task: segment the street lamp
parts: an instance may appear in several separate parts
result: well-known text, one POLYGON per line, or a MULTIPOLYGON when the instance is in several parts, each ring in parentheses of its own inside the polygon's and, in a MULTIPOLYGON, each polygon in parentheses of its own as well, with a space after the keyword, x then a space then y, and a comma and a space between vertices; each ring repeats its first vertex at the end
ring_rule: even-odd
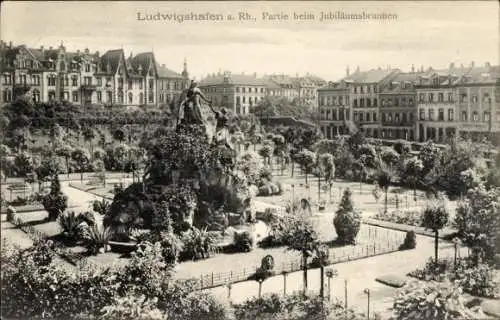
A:
POLYGON ((364 291, 365 294, 367 294, 367 319, 369 320, 370 318, 370 291, 367 287, 364 291))
POLYGON ((330 302, 331 300, 331 279, 336 276, 338 276, 338 272, 336 269, 330 268, 325 271, 327 272, 325 272, 328 279, 328 295, 330 302))

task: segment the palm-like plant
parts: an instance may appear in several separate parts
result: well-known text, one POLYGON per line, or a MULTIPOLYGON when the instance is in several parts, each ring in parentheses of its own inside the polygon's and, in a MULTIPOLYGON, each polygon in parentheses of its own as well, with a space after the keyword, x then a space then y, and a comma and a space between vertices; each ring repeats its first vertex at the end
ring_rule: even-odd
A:
POLYGON ((107 250, 108 244, 113 234, 112 229, 108 227, 104 227, 94 224, 88 228, 84 234, 84 238, 86 239, 87 243, 87 248, 91 254, 96 254, 100 252, 105 253, 107 250))
POLYGON ((92 210, 102 215, 106 215, 106 214, 109 210, 111 206, 111 203, 105 199, 103 198, 101 201, 97 200, 95 200, 92 204, 92 210))
POLYGON ((380 161, 379 164, 377 175, 377 183, 379 187, 383 190, 385 194, 384 207, 384 213, 387 213, 388 201, 388 190, 390 186, 394 182, 396 175, 394 171, 391 167, 380 161))
POLYGON ((90 226, 94 225, 95 221, 93 216, 90 212, 82 213, 76 213, 73 211, 62 213, 58 218, 58 222, 63 232, 62 233, 69 242, 74 244, 83 234, 84 223, 90 226))

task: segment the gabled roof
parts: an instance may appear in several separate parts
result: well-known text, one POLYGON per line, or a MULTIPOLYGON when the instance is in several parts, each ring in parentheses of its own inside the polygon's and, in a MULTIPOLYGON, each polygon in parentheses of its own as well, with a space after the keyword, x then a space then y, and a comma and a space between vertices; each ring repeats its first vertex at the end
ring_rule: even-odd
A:
MULTIPOLYGON (((140 53, 133 57, 130 61, 131 66, 135 73, 139 74, 143 76, 147 75, 150 65, 151 65, 156 68, 156 64, 153 52, 147 52, 143 53, 140 53)), ((156 71, 155 69, 155 73, 157 73, 156 71)))
POLYGON ((382 94, 387 93, 393 94, 404 93, 410 93, 414 92, 413 84, 414 85, 418 84, 421 77, 426 75, 426 72, 407 72, 398 74, 393 78, 392 78, 389 84, 383 87, 382 94))
POLYGON ((116 74, 119 64, 122 59, 124 60, 124 53, 123 49, 117 49, 113 50, 109 50, 105 52, 102 56, 100 60, 100 67, 102 71, 102 73, 108 73, 107 67, 108 63, 111 67, 110 74, 116 74))
POLYGON ((391 75, 397 73, 400 69, 373 69, 368 71, 358 71, 353 74, 342 79, 342 80, 347 81, 351 81, 357 83, 378 83, 384 80, 391 75))
POLYGON ((159 78, 167 78, 184 79, 182 75, 172 70, 167 68, 163 65, 159 65, 157 62, 156 67, 157 73, 159 78))

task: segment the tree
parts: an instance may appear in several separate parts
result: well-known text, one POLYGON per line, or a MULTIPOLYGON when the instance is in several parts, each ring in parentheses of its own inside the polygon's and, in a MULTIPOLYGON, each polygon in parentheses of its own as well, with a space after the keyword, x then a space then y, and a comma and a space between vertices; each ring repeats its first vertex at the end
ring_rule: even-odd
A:
POLYGON ((74 150, 74 149, 71 145, 67 144, 65 144, 58 146, 56 149, 56 154, 59 156, 63 157, 65 160, 66 167, 68 179, 69 179, 70 168, 69 165, 69 160, 71 157, 74 150))
POLYGON ((348 187, 344 192, 343 196, 340 203, 333 222, 337 235, 337 242, 344 244, 355 244, 357 235, 360 229, 361 223, 361 216, 358 210, 355 209, 353 205, 352 198, 351 200, 352 194, 348 187))
POLYGON ((422 222, 422 226, 433 231, 435 235, 435 242, 434 246, 435 252, 435 263, 438 264, 438 252, 439 232, 448 222, 449 214, 446 207, 443 199, 436 198, 438 199, 431 199, 424 210, 422 222))
POLYGON ((57 163, 57 159, 53 157, 49 157, 44 159, 43 159, 40 165, 36 168, 36 172, 39 183, 42 183, 48 181, 53 178, 53 177, 59 173, 59 164, 57 163))
MULTIPOLYGON (((330 198, 334 179, 335 175, 335 167, 334 158, 331 154, 327 153, 324 153, 319 155, 319 170, 320 174, 324 179, 325 183, 329 184, 329 188, 330 198)), ((320 178, 317 179, 320 180, 320 178)))
POLYGON ((52 178, 52 181, 50 193, 42 198, 42 203, 45 209, 49 214, 48 219, 52 221, 56 220, 61 213, 65 211, 67 207, 67 203, 68 199, 67 196, 62 193, 60 184, 58 176, 54 175, 52 178))
POLYGON ((83 132, 82 134, 84 141, 88 143, 89 145, 89 152, 92 158, 93 158, 93 141, 95 137, 96 136, 95 131, 90 128, 86 128, 83 132))
POLYGON ((474 256, 478 257, 483 253, 486 260, 491 260, 496 252, 500 252, 499 240, 500 238, 500 202, 498 190, 493 189, 487 190, 481 186, 469 190, 465 199, 459 203, 454 223, 458 230, 459 236, 464 243, 473 250, 474 256))
POLYGON ((413 188, 414 192, 414 198, 416 202, 417 196, 416 189, 418 184, 421 183, 422 172, 424 168, 422 160, 418 159, 418 157, 413 157, 406 160, 404 164, 403 174, 401 175, 402 179, 406 182, 413 188))
POLYGON ((377 183, 379 187, 383 190, 385 194, 384 207, 384 213, 387 213, 388 207, 388 190, 390 186, 394 181, 396 175, 395 174, 392 168, 388 166, 384 163, 380 162, 377 174, 377 183))
POLYGON ((303 265, 304 293, 307 289, 307 259, 312 256, 318 250, 320 243, 318 235, 314 229, 313 225, 302 217, 292 217, 287 223, 287 227, 284 231, 283 243, 288 246, 288 250, 294 250, 302 253, 303 265))
POLYGON ((90 161, 90 157, 88 151, 82 148, 75 148, 71 154, 72 161, 73 160, 74 161, 77 167, 77 169, 80 173, 81 181, 83 184, 83 173, 88 167, 90 161))
POLYGON ((263 144, 260 150, 259 151, 259 155, 260 155, 264 158, 265 162, 267 159, 267 163, 272 169, 271 157, 273 153, 274 149, 274 147, 272 141, 268 140, 264 140, 263 144))
POLYGON ((26 153, 22 153, 18 154, 14 159, 14 168, 16 175, 22 177, 26 177, 26 175, 32 173, 34 170, 34 165, 32 157, 26 153))
POLYGON ((296 155, 295 159, 301 167, 305 174, 305 179, 306 185, 308 182, 308 174, 313 172, 312 171, 316 165, 316 154, 309 150, 305 149, 301 151, 296 155))
POLYGON ((383 149, 382 150, 380 156, 383 161, 388 165, 391 166, 395 166, 397 163, 399 159, 400 155, 391 147, 387 147, 383 149))
POLYGON ((113 131, 113 139, 114 139, 119 142, 123 142, 125 139, 125 133, 123 129, 115 129, 117 130, 113 131))

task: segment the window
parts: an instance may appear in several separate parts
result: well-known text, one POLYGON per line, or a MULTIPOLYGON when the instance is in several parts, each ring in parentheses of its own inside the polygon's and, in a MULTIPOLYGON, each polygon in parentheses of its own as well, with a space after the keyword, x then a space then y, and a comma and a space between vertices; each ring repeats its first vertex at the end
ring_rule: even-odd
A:
POLYGON ((466 102, 467 100, 467 93, 462 93, 460 96, 460 102, 466 102))
MULTIPOLYGON (((339 105, 343 105, 343 98, 341 95, 339 98, 339 105)), ((347 102, 347 97, 346 100, 347 102)))
POLYGON ((102 93, 101 91, 97 91, 97 100, 98 102, 102 102, 102 93))
POLYGON ((443 102, 444 100, 444 95, 441 91, 439 94, 438 92, 438 102, 443 102))
POLYGON ((373 99, 373 107, 377 107, 377 99, 373 99))
POLYGON ((38 89, 34 89, 33 92, 33 101, 38 102, 40 101, 40 91, 38 89))
POLYGON ((483 102, 491 102, 491 99, 489 97, 489 93, 487 92, 486 91, 483 95, 483 102))
POLYGON ((73 87, 77 87, 78 85, 78 79, 75 75, 72 79, 72 85, 73 87))
POLYGON ((40 76, 38 75, 32 75, 32 84, 35 85, 40 85, 40 76))
POLYGON ((154 89, 154 79, 150 79, 149 82, 149 89, 152 90, 154 89))
POLYGON ((407 98, 403 97, 401 99, 401 105, 404 106, 406 105, 406 99, 407 98))
POLYGON ((148 97, 148 102, 150 103, 154 103, 154 96, 153 92, 149 92, 148 97))
POLYGON ((251 107, 253 103, 253 101, 252 97, 249 97, 249 103, 251 107))
POLYGON ((109 103, 113 102, 112 101, 112 93, 111 91, 107 91, 107 100, 105 100, 109 103))
POLYGON ((376 123, 377 119, 377 113, 375 112, 373 112, 373 121, 375 121, 376 123))
POLYGON ((453 93, 448 93, 448 102, 453 102, 453 93))
POLYGON ((363 94, 364 92, 364 88, 362 85, 360 88, 360 93, 363 94))
POLYGON ((388 112, 387 117, 388 122, 392 122, 392 115, 393 114, 389 113, 388 112))
POLYGON ((260 91, 262 93, 264 93, 264 88, 261 88, 260 91))
POLYGON ((408 101, 408 105, 411 106, 413 106, 414 103, 413 98, 410 97, 408 101))
POLYGON ((382 113, 381 119, 382 117, 382 122, 385 123, 386 121, 386 114, 384 113, 382 113))
POLYGON ((369 111, 366 115, 366 121, 368 122, 372 121, 370 120, 371 116, 370 118, 371 114, 369 111))
POLYGON ((242 87, 242 92, 245 93, 246 92, 246 88, 244 87, 242 87))
POLYGON ((240 91, 240 87, 236 87, 236 93, 239 93, 240 91))
POLYGON ((434 93, 429 93, 428 96, 428 102, 433 102, 434 100, 434 93))
POLYGON ((121 90, 118 94, 118 99, 119 103, 123 104, 124 102, 124 92, 122 91, 121 90))
POLYGON ((394 122, 397 124, 399 124, 400 120, 400 116, 399 113, 396 113, 395 115, 394 122))
POLYGON ((419 102, 421 102, 421 103, 425 101, 425 95, 422 93, 420 93, 419 96, 419 102))
POLYGON ((242 98, 242 103, 246 103, 246 98, 244 95, 242 98))
POLYGON ((479 121, 479 119, 478 112, 476 111, 473 112, 472 120, 475 122, 479 121))
POLYGON ((77 91, 73 91, 72 94, 72 101, 74 102, 78 102, 78 93, 77 91))
POLYGON ((490 121, 490 113, 488 111, 484 111, 483 116, 483 121, 486 122, 490 121))
POLYGON ((364 114, 365 113, 361 112, 359 114, 359 121, 362 122, 364 121, 364 114))
POLYGON ((364 98, 361 98, 360 101, 360 107, 364 107, 364 98))
POLYGON ((11 83, 11 79, 12 79, 10 74, 4 74, 3 79, 3 83, 7 85, 10 85, 11 83))
POLYGON ((356 112, 353 113, 354 121, 358 121, 358 113, 356 112))
POLYGON ((133 83, 132 79, 129 79, 128 82, 128 90, 131 90, 133 87, 133 83))
POLYGON ((89 86, 92 85, 92 77, 84 77, 84 84, 89 86))
POLYGON ((425 120, 425 109, 420 109, 419 112, 419 119, 421 120, 425 120))
POLYGON ((356 109, 357 105, 357 99, 354 99, 353 101, 353 105, 356 109))
POLYGON ((371 100, 369 99, 366 100, 367 104, 367 107, 370 108, 371 106, 371 100))
POLYGON ((128 102, 129 104, 133 103, 133 94, 132 93, 128 93, 128 102))
POLYGON ((397 98, 394 99, 394 104, 395 106, 399 106, 399 99, 397 98))
POLYGON ((144 104, 144 94, 141 92, 139 96, 139 102, 140 104, 144 104))
POLYGON ((404 113, 402 115, 402 121, 403 123, 407 123, 407 115, 408 114, 404 113))
POLYGON ((467 111, 462 111, 461 114, 461 120, 463 121, 467 121, 468 119, 467 115, 467 111))
POLYGON ((167 102, 170 102, 172 99, 172 95, 171 94, 167 94, 167 102))
POLYGON ((473 95, 472 98, 472 103, 477 103, 477 95, 473 95))
POLYGON ((48 75, 48 86, 55 86, 56 84, 56 77, 54 75, 50 75, 49 77, 48 75))
POLYGON ((139 81, 139 89, 142 90, 143 90, 143 82, 141 78, 139 81))
POLYGON ((448 121, 453 121, 454 119, 454 110, 452 109, 448 109, 448 121))
POLYGON ((438 121, 444 121, 444 109, 440 108, 438 111, 438 121))
POLYGON ((236 104, 239 105, 241 104, 241 100, 240 96, 237 96, 236 99, 236 104))
POLYGON ((429 120, 434 121, 434 111, 433 109, 429 109, 428 112, 428 116, 429 120))
POLYGON ((63 100, 64 100, 68 101, 69 99, 69 92, 65 91, 63 94, 63 100))
POLYGON ((90 65, 91 64, 86 63, 88 64, 85 64, 85 72, 90 72, 90 68, 91 70, 90 65))

